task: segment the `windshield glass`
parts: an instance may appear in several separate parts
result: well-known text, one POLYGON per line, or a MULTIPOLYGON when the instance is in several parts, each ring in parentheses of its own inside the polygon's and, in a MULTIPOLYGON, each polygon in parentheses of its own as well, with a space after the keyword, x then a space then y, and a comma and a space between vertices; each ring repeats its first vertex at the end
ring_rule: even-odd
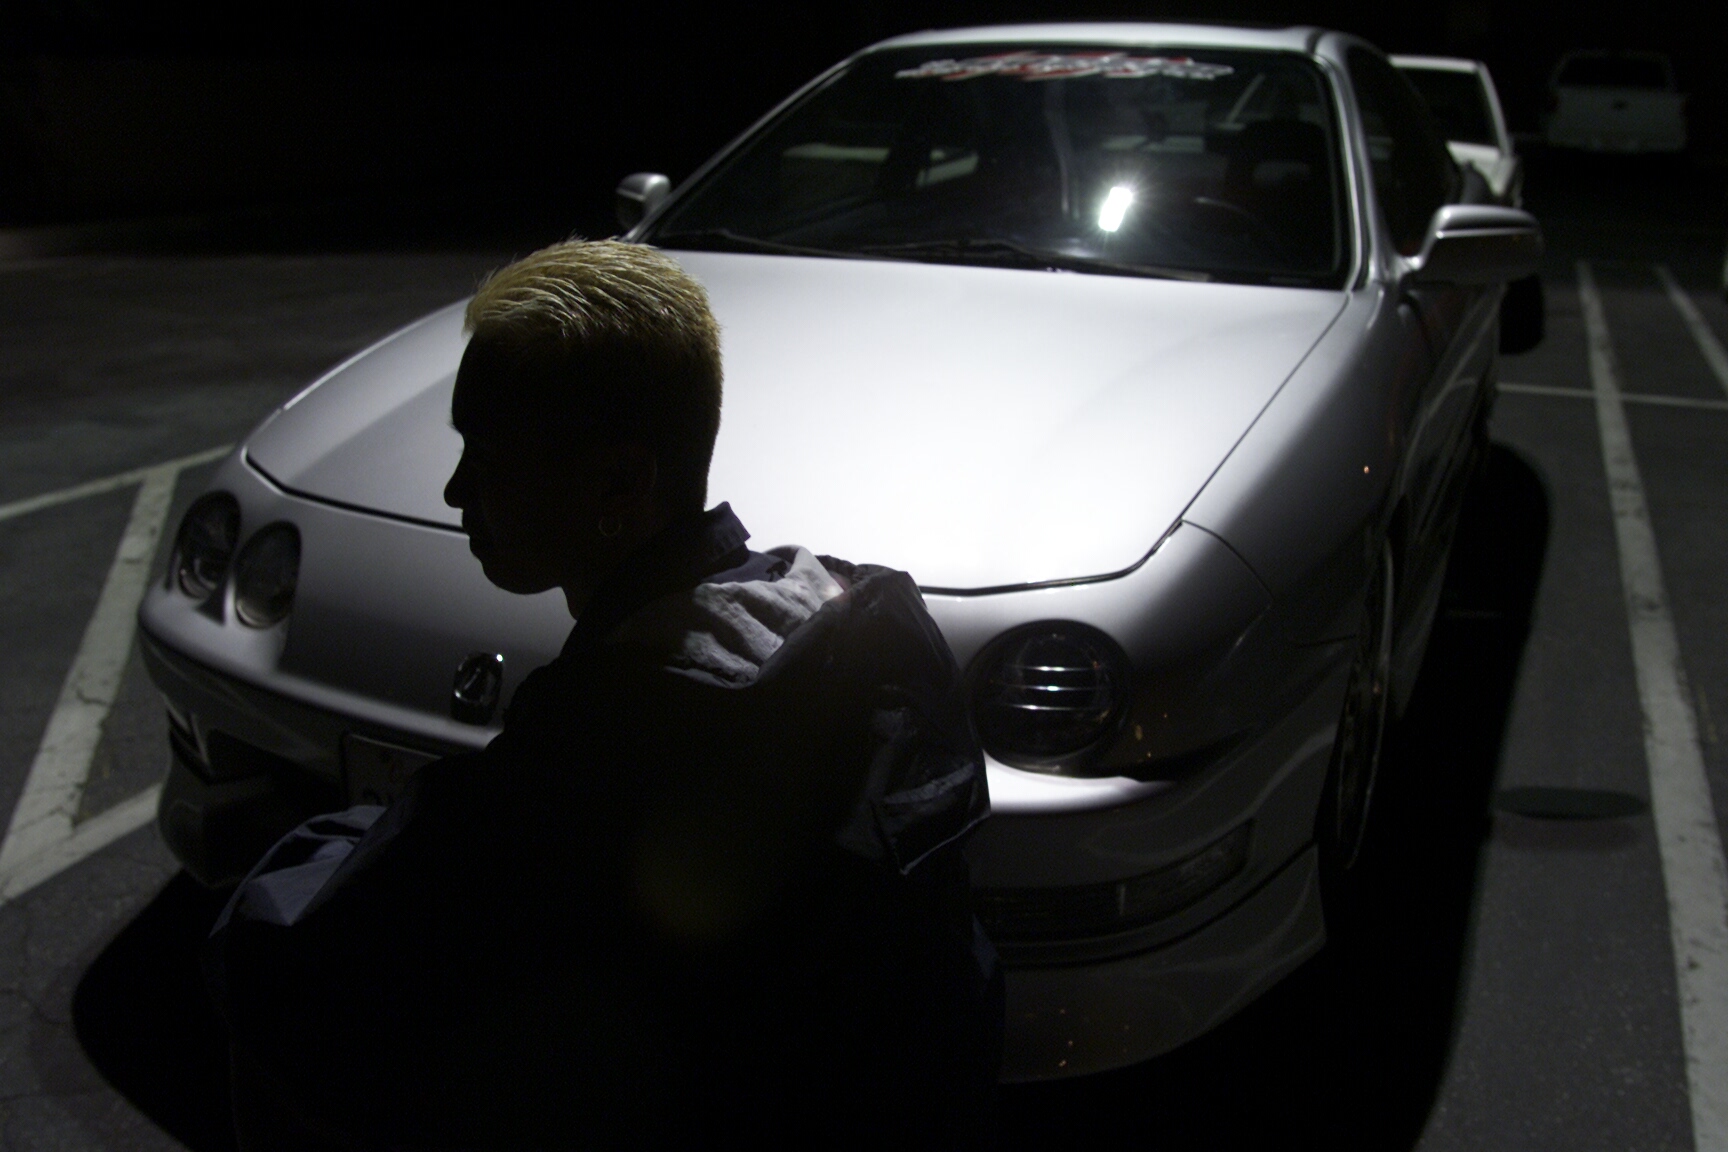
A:
POLYGON ((1498 147, 1499 143, 1481 82, 1475 73, 1430 69, 1418 67, 1405 67, 1400 69, 1416 89, 1433 114, 1447 140, 1498 147))
POLYGON ((1261 283, 1337 286, 1349 261, 1337 136, 1327 82, 1307 58, 1285 52, 972 46, 881 51, 859 59, 753 136, 658 219, 643 239, 662 247, 801 252, 1261 283))

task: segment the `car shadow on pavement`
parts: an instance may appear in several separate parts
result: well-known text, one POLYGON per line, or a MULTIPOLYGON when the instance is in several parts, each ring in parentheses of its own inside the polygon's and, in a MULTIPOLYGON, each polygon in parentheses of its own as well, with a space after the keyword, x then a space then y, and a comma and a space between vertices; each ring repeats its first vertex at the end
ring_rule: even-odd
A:
POLYGON ((1173 1053, 1132 1068, 1081 1080, 1005 1089, 999 1145, 1005 1149, 1064 1147, 1189 1149, 1311 1147, 1405 1151, 1416 1145, 1440 1087, 1464 982, 1479 854, 1490 828, 1493 787, 1547 544, 1549 500, 1543 482, 1528 462, 1499 445, 1469 495, 1452 554, 1440 615, 1407 713, 1391 736, 1376 795, 1375 825, 1365 850, 1365 910, 1348 932, 1334 935, 1322 953, 1221 1028, 1173 1053))
POLYGON ((234 1152, 236 1145, 229 1119, 226 1043, 221 1023, 205 995, 197 954, 225 901, 225 894, 208 892, 183 872, 176 875, 94 960, 74 991, 72 1010, 74 1030, 83 1050, 107 1081, 153 1122, 193 1152, 234 1152))
MULTIPOLYGON (((1376 825, 1367 848, 1366 910, 1359 924, 1238 1017, 1175 1053, 1127 1070, 1076 1081, 1011 1088, 1004 1092, 1000 1144, 1006 1149, 1061 1146, 1190 1148, 1305 1147, 1405 1150, 1416 1144, 1441 1082, 1464 974, 1479 851, 1488 834, 1494 779, 1546 549, 1549 501, 1541 479, 1525 460, 1498 445, 1467 502, 1449 569, 1442 608, 1410 708, 1392 737, 1376 799, 1376 825)), ((73 1021, 83 1049, 111 1084, 152 1120, 195 1152, 232 1152, 222 1031, 203 994, 196 953, 223 901, 181 874, 92 963, 74 994, 73 1021)))

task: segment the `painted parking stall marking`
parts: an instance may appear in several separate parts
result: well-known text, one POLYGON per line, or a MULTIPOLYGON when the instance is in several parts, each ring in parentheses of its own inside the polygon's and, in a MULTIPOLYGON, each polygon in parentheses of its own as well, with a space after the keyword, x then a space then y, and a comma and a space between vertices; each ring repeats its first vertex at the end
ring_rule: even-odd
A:
POLYGON ((0 905, 11 900, 149 821, 154 816, 159 784, 76 826, 74 819, 109 712, 117 696, 135 636, 137 610, 145 591, 181 471, 218 458, 230 450, 223 447, 0 506, 0 521, 137 484, 139 490, 111 566, 79 648, 64 681, 0 847, 0 905))
MULTIPOLYGON (((1656 394, 1622 393, 1620 397, 1621 403, 1711 411, 1728 411, 1728 401, 1656 394)), ((1500 393, 1565 398, 1595 401, 1595 393, 1593 389, 1519 383, 1501 382, 1496 386, 1500 393)))
POLYGON ((1602 303, 1590 265, 1580 260, 1576 267, 1604 465, 1606 469, 1644 729, 1644 745, 1651 783, 1652 809, 1668 903, 1695 1147, 1700 1152, 1728 1152, 1728 874, 1699 741, 1697 724, 1618 381, 1617 364, 1602 303))
POLYGON ((1668 267, 1657 263, 1652 269, 1661 282, 1670 301, 1678 312, 1708 365, 1724 391, 1728 393, 1728 352, 1703 318, 1695 303, 1679 284, 1668 267))
POLYGON ((233 450, 230 444, 155 465, 137 469, 82 483, 52 492, 7 503, 0 505, 0 521, 6 520, 124 488, 143 482, 148 476, 162 469, 172 468, 177 472, 219 459, 233 450))

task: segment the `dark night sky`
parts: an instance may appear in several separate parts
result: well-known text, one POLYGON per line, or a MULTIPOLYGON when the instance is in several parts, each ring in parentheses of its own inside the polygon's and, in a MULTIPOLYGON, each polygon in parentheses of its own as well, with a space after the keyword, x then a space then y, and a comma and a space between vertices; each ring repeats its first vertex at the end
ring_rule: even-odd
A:
POLYGON ((1571 46, 1656 47, 1670 52, 1689 94, 1695 161, 1718 166, 1728 154, 1728 83, 1719 60, 1728 43, 1728 4, 1692 2, 1448 0, 1426 5, 1340 0, 1100 0, 1087 4, 1014 0, 860 0, 819 5, 776 2, 689 11, 622 5, 596 9, 504 1, 452 9, 396 3, 226 5, 102 0, 13 0, 0 10, 0 223, 328 197, 508 185, 526 198, 569 195, 598 212, 617 174, 644 167, 682 175, 797 84, 847 52, 886 35, 922 28, 1031 19, 1176 18, 1317 24, 1354 30, 1388 49, 1476 56, 1490 62, 1517 130, 1536 128, 1548 69, 1571 46))

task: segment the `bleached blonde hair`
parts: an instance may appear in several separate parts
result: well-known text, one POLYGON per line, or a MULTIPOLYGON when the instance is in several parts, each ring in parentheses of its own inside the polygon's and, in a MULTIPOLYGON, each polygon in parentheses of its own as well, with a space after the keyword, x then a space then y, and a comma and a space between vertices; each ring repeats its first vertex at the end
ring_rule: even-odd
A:
POLYGON ((674 500, 701 504, 720 415, 723 382, 718 328, 702 286, 667 255, 634 243, 572 239, 543 248, 487 276, 466 308, 465 327, 473 335, 463 361, 464 387, 458 393, 457 426, 508 421, 550 436, 570 436, 585 441, 636 437, 655 452, 674 500))

